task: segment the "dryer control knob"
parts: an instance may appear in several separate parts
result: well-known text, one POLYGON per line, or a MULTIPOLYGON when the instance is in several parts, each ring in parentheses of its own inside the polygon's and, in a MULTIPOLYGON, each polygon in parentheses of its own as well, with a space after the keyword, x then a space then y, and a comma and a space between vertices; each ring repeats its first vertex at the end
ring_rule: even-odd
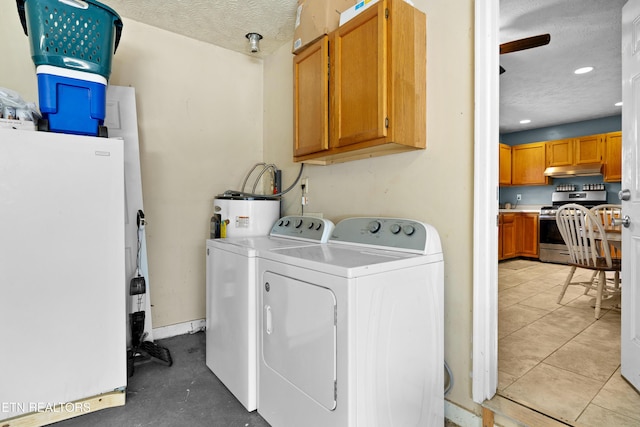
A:
POLYGON ((322 227, 323 223, 321 222, 320 222, 316 225, 315 229, 318 230, 320 230, 322 227))
POLYGON ((398 234, 401 230, 402 229, 400 225, 398 224, 393 224, 392 226, 391 224, 390 230, 392 234, 398 234))
POLYGON ((301 219, 297 219, 295 222, 295 228, 300 228, 303 222, 303 220, 301 219))
POLYGON ((404 233, 408 236, 411 236, 413 233, 414 235, 415 230, 414 226, 410 225, 405 225, 403 228, 404 233))
POLYGON ((284 221, 284 225, 285 227, 289 226, 290 222, 288 219, 284 221))
POLYGON ((313 223, 315 222, 310 222, 308 226, 308 229, 311 229, 309 230, 313 229, 315 224, 313 223))
POLYGON ((381 227, 381 223, 378 221, 373 221, 368 224, 368 231, 373 234, 377 233, 380 229, 381 227))

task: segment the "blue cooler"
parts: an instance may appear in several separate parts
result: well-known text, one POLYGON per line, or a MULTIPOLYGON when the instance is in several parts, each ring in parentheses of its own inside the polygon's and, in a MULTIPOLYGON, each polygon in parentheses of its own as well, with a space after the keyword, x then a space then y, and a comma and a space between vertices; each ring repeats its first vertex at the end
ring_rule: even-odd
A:
POLYGON ((102 129, 106 111, 106 87, 111 71, 111 61, 119 43, 123 24, 115 10, 95 0, 16 0, 21 21, 25 34, 29 36, 32 58, 36 67, 40 107, 46 126, 43 130, 65 133, 98 136, 106 136, 106 128, 102 129))
POLYGON ((95 136, 99 135, 99 128, 103 125, 106 111, 106 95, 107 79, 97 74, 88 73, 52 66, 43 65, 36 68, 40 109, 42 114, 48 121, 50 131, 56 132, 95 136))

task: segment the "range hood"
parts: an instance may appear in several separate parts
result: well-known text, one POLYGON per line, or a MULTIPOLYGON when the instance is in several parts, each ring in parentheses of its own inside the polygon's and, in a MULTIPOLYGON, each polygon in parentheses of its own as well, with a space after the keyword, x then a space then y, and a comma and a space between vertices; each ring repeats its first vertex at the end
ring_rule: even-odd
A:
POLYGON ((553 167, 546 168, 543 175, 546 176, 556 178, 566 178, 580 176, 593 176, 602 174, 602 163, 592 163, 590 164, 585 164, 553 167))

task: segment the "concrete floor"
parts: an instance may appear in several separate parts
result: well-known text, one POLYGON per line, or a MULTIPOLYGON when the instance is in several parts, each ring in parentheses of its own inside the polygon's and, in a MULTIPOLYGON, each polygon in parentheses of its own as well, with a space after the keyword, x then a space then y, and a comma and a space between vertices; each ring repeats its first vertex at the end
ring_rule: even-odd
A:
POLYGON ((187 426, 192 427, 269 427, 268 423, 258 415, 256 411, 249 413, 245 409, 205 365, 205 334, 202 332, 191 335, 183 335, 156 342, 169 349, 173 360, 173 365, 169 367, 152 362, 135 366, 135 373, 129 380, 125 406, 110 408, 86 414, 76 418, 54 424, 55 427, 140 427, 144 426, 163 427, 187 426))

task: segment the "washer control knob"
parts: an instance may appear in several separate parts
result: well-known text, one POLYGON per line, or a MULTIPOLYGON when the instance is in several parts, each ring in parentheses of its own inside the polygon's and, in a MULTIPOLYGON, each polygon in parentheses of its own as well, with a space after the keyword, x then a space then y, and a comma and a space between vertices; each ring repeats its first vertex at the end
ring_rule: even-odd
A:
POLYGON ((320 230, 322 228, 322 224, 324 223, 320 222, 316 225, 315 229, 318 230, 320 230))
POLYGON ((413 235, 415 231, 415 227, 411 225, 406 225, 403 227, 403 231, 405 235, 409 236, 413 235))
POLYGON ((391 224, 390 230, 392 234, 398 234, 401 230, 402 229, 400 225, 398 224, 393 224, 392 226, 391 224))
POLYGON ((315 222, 310 222, 308 226, 308 229, 311 229, 309 230, 313 229, 315 224, 313 223, 315 222))
POLYGON ((290 219, 289 221, 288 219, 284 221, 284 226, 287 227, 288 227, 290 223, 290 219))
POLYGON ((302 226, 303 220, 301 219, 297 219, 295 222, 295 228, 300 228, 302 226))
POLYGON ((279 220, 278 224, 277 225, 281 227, 282 225, 283 227, 284 222, 283 220, 279 220))
POLYGON ((368 228, 369 232, 373 234, 377 233, 380 229, 381 227, 381 223, 378 221, 373 221, 368 224, 368 228))

